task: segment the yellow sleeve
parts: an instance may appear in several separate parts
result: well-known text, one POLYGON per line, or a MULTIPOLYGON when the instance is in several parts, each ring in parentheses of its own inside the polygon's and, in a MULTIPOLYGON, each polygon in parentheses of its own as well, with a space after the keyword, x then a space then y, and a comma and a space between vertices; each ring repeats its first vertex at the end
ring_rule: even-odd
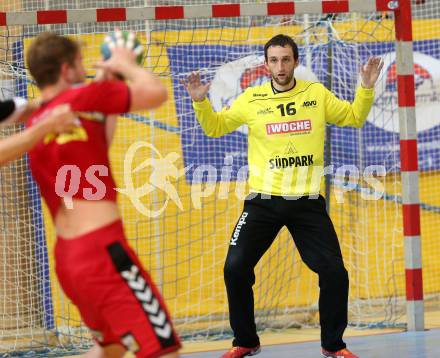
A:
POLYGON ((216 112, 214 111, 210 102, 207 98, 200 102, 193 102, 193 107, 197 118, 206 135, 212 137, 219 137, 231 132, 246 123, 245 114, 243 109, 244 99, 243 93, 233 102, 230 108, 223 108, 221 112, 216 112))
POLYGON ((325 88, 323 89, 326 91, 325 98, 325 104, 326 122, 340 126, 351 126, 359 128, 362 127, 371 109, 374 99, 374 89, 364 88, 359 85, 353 103, 343 100, 338 99, 334 94, 325 88))

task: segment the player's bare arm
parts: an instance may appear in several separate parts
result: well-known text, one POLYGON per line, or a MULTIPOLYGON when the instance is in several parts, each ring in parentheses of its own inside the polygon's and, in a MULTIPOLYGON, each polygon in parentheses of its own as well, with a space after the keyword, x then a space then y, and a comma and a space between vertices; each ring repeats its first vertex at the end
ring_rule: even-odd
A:
POLYGON ((41 141, 47 134, 52 133, 57 133, 57 134, 70 131, 72 129, 78 124, 75 115, 70 110, 69 105, 60 105, 53 110, 50 114, 35 125, 24 130, 1 141, 0 142, 0 165, 3 165, 11 161, 19 158, 35 145, 41 141))
POLYGON ((128 81, 131 95, 131 100, 130 111, 151 109, 159 106, 167 100, 167 91, 165 86, 157 76, 139 66, 136 62, 136 58, 137 54, 132 49, 121 46, 115 46, 111 49, 112 55, 107 61, 101 62, 96 66, 102 70, 121 75, 128 81))
POLYGON ((119 118, 115 115, 111 115, 106 118, 106 137, 109 148, 113 140, 117 124, 117 118, 119 118))

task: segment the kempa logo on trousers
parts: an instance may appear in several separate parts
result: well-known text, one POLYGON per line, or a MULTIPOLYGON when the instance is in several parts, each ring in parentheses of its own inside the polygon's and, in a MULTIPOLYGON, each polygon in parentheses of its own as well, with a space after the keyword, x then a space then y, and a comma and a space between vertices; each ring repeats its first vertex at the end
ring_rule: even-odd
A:
POLYGON ((140 274, 137 266, 132 265, 130 269, 122 271, 121 274, 135 294, 136 298, 140 301, 145 312, 147 313, 149 320, 158 336, 164 339, 169 339, 172 333, 172 329, 165 313, 161 308, 159 302, 153 293, 151 289, 145 280, 140 274))
POLYGON ((237 245, 237 241, 241 230, 242 226, 246 224, 246 222, 245 220, 248 215, 248 213, 244 211, 240 218, 234 231, 233 236, 231 239, 230 245, 235 246, 237 245))

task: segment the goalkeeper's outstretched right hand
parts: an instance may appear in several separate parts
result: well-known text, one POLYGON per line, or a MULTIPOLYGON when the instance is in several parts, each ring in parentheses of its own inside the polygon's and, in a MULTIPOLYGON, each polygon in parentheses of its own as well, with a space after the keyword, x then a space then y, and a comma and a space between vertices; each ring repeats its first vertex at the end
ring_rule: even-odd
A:
POLYGON ((198 102, 203 101, 205 98, 210 86, 210 82, 203 84, 201 81, 199 72, 193 72, 187 77, 186 81, 182 80, 181 82, 194 102, 198 102))

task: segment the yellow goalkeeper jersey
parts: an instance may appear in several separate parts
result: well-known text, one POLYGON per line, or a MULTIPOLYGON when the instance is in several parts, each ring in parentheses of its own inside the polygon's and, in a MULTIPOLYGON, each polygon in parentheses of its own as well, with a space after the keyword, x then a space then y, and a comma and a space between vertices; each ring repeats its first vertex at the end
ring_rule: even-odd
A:
POLYGON ((320 83, 296 80, 296 85, 289 91, 274 93, 271 82, 267 82, 262 85, 248 88, 238 97, 229 108, 225 108, 220 112, 215 113, 208 99, 198 102, 193 102, 195 113, 206 135, 213 137, 219 137, 231 132, 243 125, 248 125, 248 149, 249 183, 250 191, 275 195, 314 195, 319 193, 324 170, 324 143, 326 122, 340 126, 362 127, 374 101, 374 90, 358 87, 353 104, 339 99, 320 83))

